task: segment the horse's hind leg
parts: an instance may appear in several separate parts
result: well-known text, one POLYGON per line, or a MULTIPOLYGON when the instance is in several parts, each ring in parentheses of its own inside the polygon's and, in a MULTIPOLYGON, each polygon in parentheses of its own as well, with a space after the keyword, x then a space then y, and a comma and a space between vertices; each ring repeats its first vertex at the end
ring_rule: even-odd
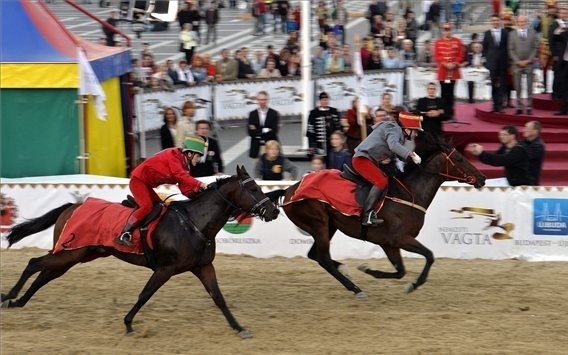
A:
POLYGON ((6 297, 6 301, 1 306, 10 308, 13 307, 23 307, 39 289, 49 282, 65 274, 69 269, 80 261, 87 254, 83 248, 75 251, 66 251, 56 254, 49 254, 39 258, 31 259, 18 282, 6 297), (19 292, 27 279, 41 269, 41 272, 21 298, 13 300, 19 292))
POLYGON ((229 324, 238 334, 242 338, 251 338, 252 334, 241 326, 236 320, 228 308, 217 282, 216 273, 212 263, 195 268, 192 272, 200 279, 206 290, 210 295, 217 306, 222 312, 229 324))
POLYGON ((389 247, 381 246, 389 260, 395 268, 397 272, 388 272, 377 270, 371 269, 365 265, 359 265, 358 270, 362 271, 376 278, 395 279, 400 279, 404 277, 406 273, 405 267, 400 253, 400 248, 393 247, 389 247))
POLYGON ((36 258, 31 258, 16 284, 13 287, 7 294, 0 294, 0 302, 11 299, 15 299, 29 278, 41 270, 41 262, 43 258, 48 255, 36 258))
MULTIPOLYGON (((326 229, 328 230, 323 229, 319 229, 319 234, 312 234, 315 240, 308 254, 309 258, 316 261, 323 268, 343 285, 347 289, 353 292, 357 298, 363 299, 367 297, 365 293, 346 276, 346 275, 339 271, 339 268, 342 264, 332 259, 329 252, 331 235, 337 230, 333 229, 326 229)), ((314 228, 313 233, 317 233, 317 228, 314 228)))

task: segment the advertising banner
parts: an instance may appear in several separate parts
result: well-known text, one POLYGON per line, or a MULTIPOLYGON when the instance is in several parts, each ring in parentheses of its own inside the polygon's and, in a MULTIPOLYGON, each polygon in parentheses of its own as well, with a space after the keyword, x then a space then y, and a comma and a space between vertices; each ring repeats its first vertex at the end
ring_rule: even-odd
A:
MULTIPOLYGON (((457 80, 455 87, 455 97, 462 99, 469 99, 468 85, 468 81, 474 82, 474 100, 486 100, 491 99, 491 89, 488 70, 484 68, 461 68, 462 80, 457 80)), ((407 87, 409 100, 416 100, 419 98, 427 96, 426 88, 428 83, 433 82, 438 85, 438 96, 440 95, 439 82, 437 79, 437 68, 409 67, 406 73, 407 87)))
MULTIPOLYGON (((568 206, 567 187, 487 187, 477 190, 471 187, 442 186, 427 211, 424 225, 417 239, 438 257, 462 259, 506 259, 515 258, 533 261, 568 260, 568 206)), ((129 191, 127 183, 89 183, 87 179, 84 183, 3 183, 1 197, 2 215, 1 230, 3 237, 11 226, 31 218, 36 218, 65 203, 79 201, 91 196, 117 202, 123 200, 129 191)), ((216 240, 218 253, 244 254, 262 258, 277 256, 291 257, 305 256, 313 243, 313 238, 294 225, 282 212, 278 219, 267 223, 255 218, 241 217, 227 223, 218 234, 216 240)), ((347 237, 338 231, 331 242, 331 253, 334 259, 356 258, 363 259, 386 257, 378 245, 347 237)), ((12 248, 33 247, 51 249, 53 236, 51 228, 16 243, 12 248)), ((172 195, 174 199, 184 198, 175 186, 165 185, 156 190, 163 199, 172 195)), ((273 189, 275 185, 258 181, 265 191, 273 189)), ((418 257, 422 256, 402 251, 405 257, 418 257)), ((7 241, 2 238, 0 247, 7 248, 7 241)), ((210 182, 212 178, 204 178, 204 182, 210 182)))

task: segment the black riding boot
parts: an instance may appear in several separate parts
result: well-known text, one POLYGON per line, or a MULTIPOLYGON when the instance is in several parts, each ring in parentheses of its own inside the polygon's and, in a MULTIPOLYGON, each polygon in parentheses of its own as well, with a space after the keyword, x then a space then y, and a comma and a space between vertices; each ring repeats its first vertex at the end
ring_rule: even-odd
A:
POLYGON ((115 241, 118 244, 126 246, 131 246, 132 244, 131 238, 132 238, 131 232, 132 230, 132 225, 128 222, 123 229, 120 235, 115 241))
POLYGON ((375 186, 373 186, 370 191, 365 202, 362 219, 362 225, 367 226, 372 225, 376 225, 380 224, 384 222, 383 220, 378 218, 374 212, 374 208, 382 196, 384 191, 375 186))

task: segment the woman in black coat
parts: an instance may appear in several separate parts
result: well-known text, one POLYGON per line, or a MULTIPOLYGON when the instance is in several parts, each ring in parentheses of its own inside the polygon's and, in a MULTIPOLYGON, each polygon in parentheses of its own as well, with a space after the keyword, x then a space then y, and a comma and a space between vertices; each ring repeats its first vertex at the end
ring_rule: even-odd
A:
POLYGON ((161 145, 162 149, 165 149, 174 147, 174 138, 176 134, 177 116, 174 109, 169 107, 164 110, 164 116, 163 120, 164 124, 161 128, 160 131, 161 145))

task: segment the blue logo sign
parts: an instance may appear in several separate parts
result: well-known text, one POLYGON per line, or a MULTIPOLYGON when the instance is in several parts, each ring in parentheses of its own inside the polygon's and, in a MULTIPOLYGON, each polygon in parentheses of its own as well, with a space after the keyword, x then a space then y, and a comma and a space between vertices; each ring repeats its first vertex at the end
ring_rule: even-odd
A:
POLYGON ((564 236, 568 235, 568 199, 536 198, 538 199, 534 199, 533 217, 533 234, 538 235, 559 235, 564 236))

